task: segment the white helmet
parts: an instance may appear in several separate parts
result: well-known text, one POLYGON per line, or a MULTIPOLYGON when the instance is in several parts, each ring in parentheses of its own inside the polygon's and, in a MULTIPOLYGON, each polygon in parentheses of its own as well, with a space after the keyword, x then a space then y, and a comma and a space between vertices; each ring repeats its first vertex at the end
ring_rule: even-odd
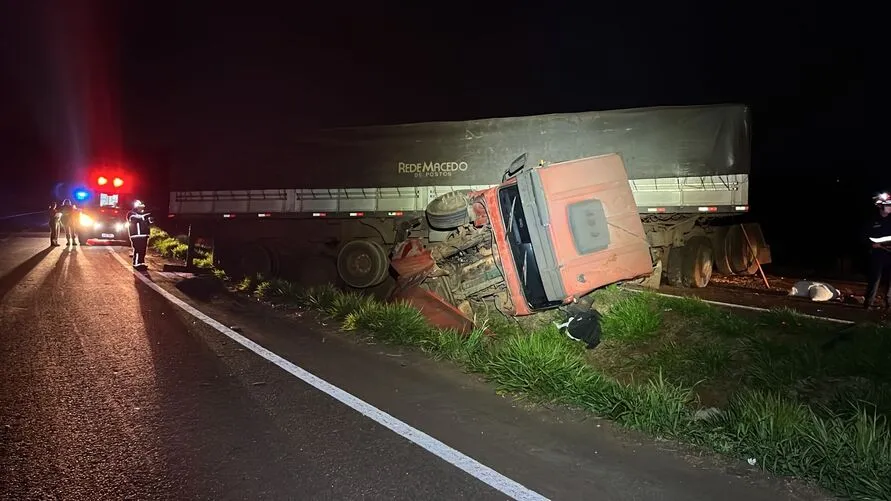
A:
POLYGON ((883 192, 874 197, 875 205, 879 206, 886 205, 891 205, 891 196, 888 192, 883 192))

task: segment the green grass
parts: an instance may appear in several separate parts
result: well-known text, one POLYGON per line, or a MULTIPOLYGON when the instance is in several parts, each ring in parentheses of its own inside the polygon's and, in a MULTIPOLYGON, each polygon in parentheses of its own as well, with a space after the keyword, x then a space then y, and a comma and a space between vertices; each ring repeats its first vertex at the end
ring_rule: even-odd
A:
POLYGON ((193 262, 196 267, 204 269, 214 269, 213 261, 213 257, 212 253, 208 252, 204 252, 201 256, 194 259, 193 262))
POLYGON ((891 439, 886 418, 861 409, 847 416, 821 416, 808 405, 791 400, 782 395, 768 391, 743 391, 735 396, 723 415, 714 420, 712 432, 720 437, 722 448, 737 455, 757 458, 764 467, 776 473, 815 479, 834 492, 858 499, 887 499, 891 494, 891 439))
POLYGON ((634 340, 643 340, 655 336, 662 325, 662 312, 649 295, 642 294, 622 298, 609 305, 602 322, 603 336, 607 339, 616 339, 629 341, 634 340))
POLYGON ((750 334, 753 330, 753 324, 744 317, 735 314, 725 309, 713 306, 697 298, 680 298, 659 296, 651 300, 656 303, 665 311, 672 312, 677 316, 690 317, 696 318, 699 323, 708 328, 711 333, 727 336, 744 336, 750 334))
POLYGON ((344 293, 332 287, 301 288, 287 282, 252 277, 235 284, 237 290, 319 311, 323 316, 342 322, 342 330, 399 345, 415 346, 437 359, 449 360, 488 379, 498 391, 539 403, 560 404, 586 410, 623 426, 709 448, 742 459, 754 458, 758 465, 774 473, 810 479, 840 495, 858 499, 891 499, 891 362, 891 328, 867 325, 847 330, 847 338, 827 348, 841 328, 785 310, 766 313, 726 311, 697 300, 668 298, 646 293, 627 293, 613 287, 597 292, 594 303, 603 316, 603 344, 589 351, 545 323, 532 330, 515 321, 493 319, 468 335, 432 327, 418 311, 403 303, 385 304, 355 293, 344 293), (719 411, 704 416, 696 411, 713 407, 719 411))
POLYGON ((471 333, 464 335, 455 330, 449 329, 433 329, 421 345, 423 349, 437 359, 444 359, 464 364, 470 368, 478 371, 487 360, 487 340, 484 328, 476 328, 471 333))
MULTIPOLYGON (((184 235, 173 237, 163 230, 157 227, 150 228, 149 246, 157 251, 161 256, 172 259, 185 260, 188 250, 188 246, 184 235)), ((207 269, 213 269, 213 255, 211 250, 196 247, 193 262, 196 267, 207 269)))
POLYGON ((402 303, 394 303, 384 304, 367 301, 360 305, 356 310, 346 314, 343 325, 344 330, 359 330, 376 333, 376 337, 396 344, 407 345, 421 345, 430 337, 433 332, 426 319, 419 311, 409 305, 402 303))
POLYGON ((594 375, 576 347, 570 345, 570 341, 556 333, 555 328, 530 333, 524 336, 518 335, 509 336, 499 344, 498 349, 492 350, 482 367, 483 371, 491 381, 495 383, 500 391, 518 394, 526 394, 536 400, 556 402, 576 399, 580 390, 584 389, 594 375))
POLYGON ((658 368, 674 376, 675 380, 692 387, 710 379, 721 376, 728 365, 732 363, 733 355, 727 350, 720 346, 708 343, 684 344, 672 340, 648 355, 647 365, 658 368))

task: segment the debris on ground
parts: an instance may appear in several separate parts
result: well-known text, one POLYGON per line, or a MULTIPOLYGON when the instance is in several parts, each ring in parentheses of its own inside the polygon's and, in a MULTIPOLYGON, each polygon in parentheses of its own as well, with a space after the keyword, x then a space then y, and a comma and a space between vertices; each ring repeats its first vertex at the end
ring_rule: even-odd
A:
POLYGON ((809 297, 813 302, 839 301, 843 301, 843 294, 836 288, 829 284, 821 282, 806 280, 799 280, 790 289, 788 295, 796 297, 809 297))

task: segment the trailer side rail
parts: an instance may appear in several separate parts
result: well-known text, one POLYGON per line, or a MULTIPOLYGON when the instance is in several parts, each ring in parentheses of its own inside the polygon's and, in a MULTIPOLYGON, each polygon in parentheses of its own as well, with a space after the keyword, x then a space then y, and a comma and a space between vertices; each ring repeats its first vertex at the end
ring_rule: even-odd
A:
MULTIPOLYGON (((261 217, 301 216, 316 217, 352 217, 373 216, 394 217, 412 213, 422 213, 430 201, 443 194, 455 190, 481 190, 495 185, 442 185, 436 186, 402 187, 332 188, 256 190, 181 191, 170 192, 169 215, 201 215, 231 217, 250 215, 261 217)), ((628 181, 641 214, 664 213, 735 213, 748 211, 748 174, 736 175, 641 179, 628 181)))

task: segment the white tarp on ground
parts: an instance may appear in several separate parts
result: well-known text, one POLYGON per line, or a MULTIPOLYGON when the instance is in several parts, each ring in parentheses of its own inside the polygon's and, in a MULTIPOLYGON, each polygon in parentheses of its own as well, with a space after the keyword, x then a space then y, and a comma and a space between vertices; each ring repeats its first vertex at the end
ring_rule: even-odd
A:
POLYGON ((841 299, 842 295, 834 286, 825 283, 813 281, 802 280, 795 283, 789 292, 789 296, 800 297, 808 297, 813 301, 818 302, 822 302, 841 299))

